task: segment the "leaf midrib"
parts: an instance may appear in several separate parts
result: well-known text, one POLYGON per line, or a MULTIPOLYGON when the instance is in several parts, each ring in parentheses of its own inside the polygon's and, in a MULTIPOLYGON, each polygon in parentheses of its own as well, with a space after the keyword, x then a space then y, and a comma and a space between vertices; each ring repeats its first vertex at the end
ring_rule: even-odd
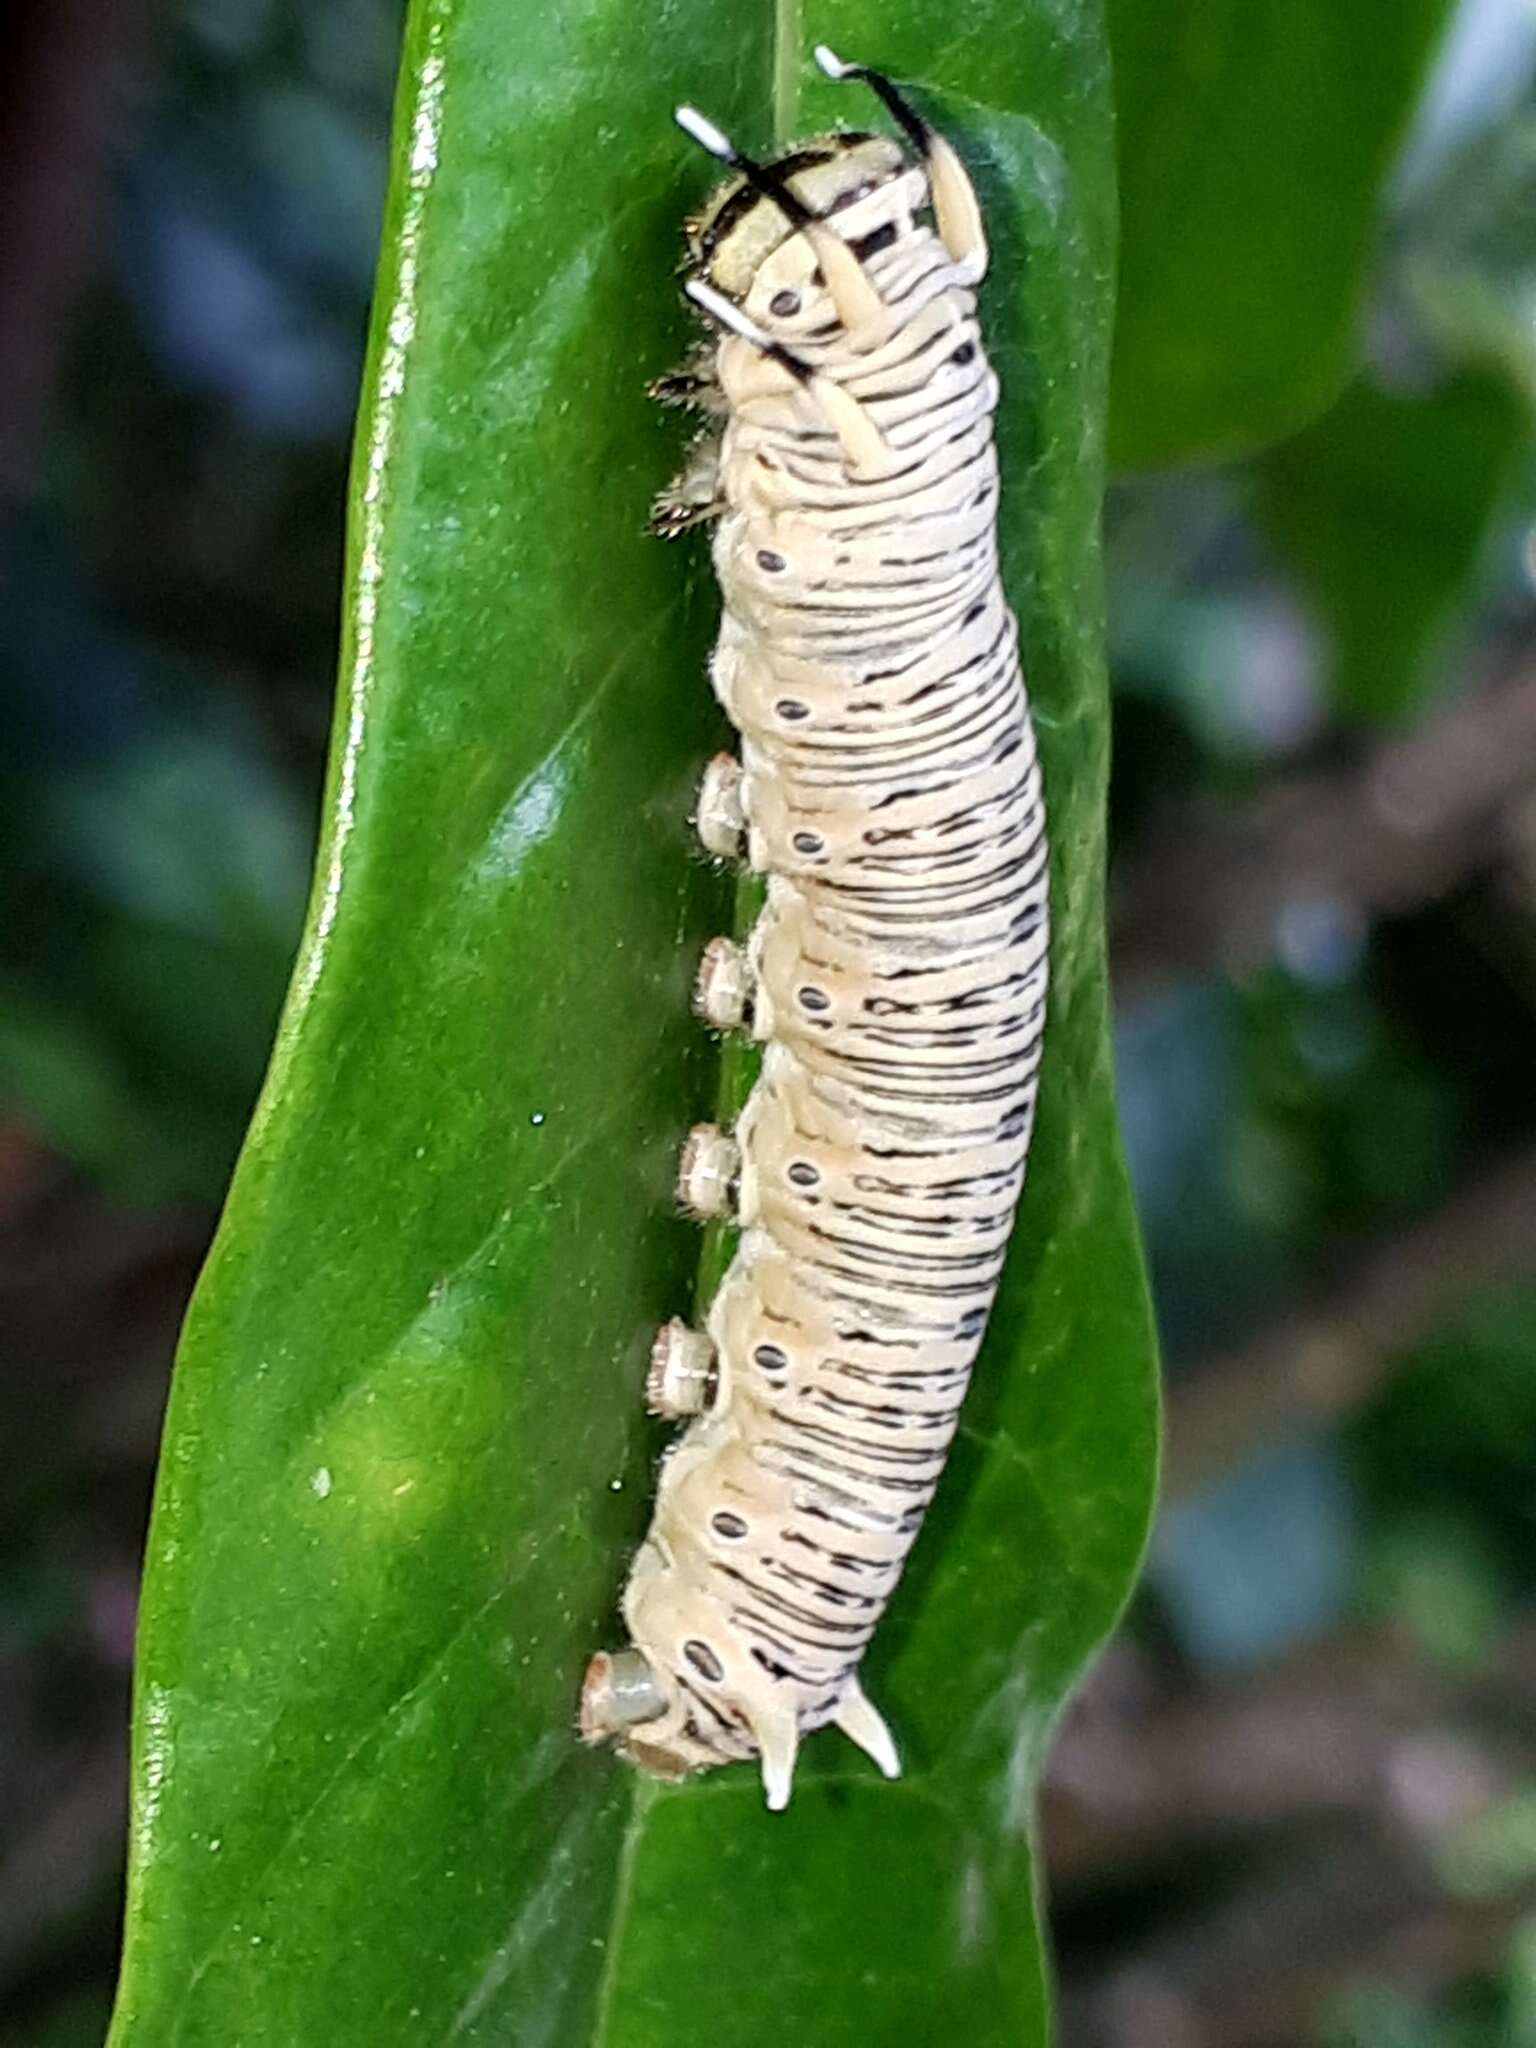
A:
POLYGON ((800 0, 774 0, 774 36, 772 70, 772 108, 774 145, 781 150, 793 140, 799 124, 799 105, 802 61, 800 11, 800 0))
MULTIPOLYGON (((592 2043, 597 2048, 608 2038, 611 2003, 619 1977, 635 1872, 649 1815, 661 1794, 661 1787, 633 1773, 630 1806, 618 1849, 618 1864, 603 1966, 593 2010, 592 2043)), ((776 148, 785 148, 798 130, 802 62, 800 0, 771 0, 774 8, 770 74, 773 140, 776 148)), ((718 1233, 708 1232, 702 1241, 696 1295, 702 1305, 718 1276, 720 1252, 718 1233)), ((754 894, 748 884, 738 890, 733 922, 739 937, 743 920, 755 913, 754 894)), ((728 1051, 722 1058, 722 1089, 730 1092, 733 1063, 728 1051)))

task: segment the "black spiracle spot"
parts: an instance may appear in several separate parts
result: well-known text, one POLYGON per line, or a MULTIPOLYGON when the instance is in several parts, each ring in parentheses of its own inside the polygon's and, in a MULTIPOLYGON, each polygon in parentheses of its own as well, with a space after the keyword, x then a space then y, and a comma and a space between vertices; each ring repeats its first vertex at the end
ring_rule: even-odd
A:
POLYGON ((796 851, 807 856, 818 854, 824 850, 824 840, 818 835, 808 831, 801 831, 793 834, 792 845, 796 851))
POLYGON ((691 1639, 683 1644, 683 1654, 695 1671, 711 1683, 719 1683, 724 1677, 723 1667, 718 1657, 708 1645, 696 1639, 691 1639))
POLYGON ((786 1371, 789 1363, 787 1354, 777 1345, 766 1343, 756 1346, 753 1356, 756 1363, 763 1371, 772 1373, 786 1371))
POLYGON ((850 241, 850 246, 858 258, 862 262, 892 246, 897 238, 897 224, 889 221, 864 236, 850 241))
POLYGON ((968 363, 974 359, 976 352, 974 343, 967 341, 956 348, 952 353, 950 359, 953 364, 963 365, 968 363))
POLYGON ((749 1532, 748 1524, 740 1517, 728 1511, 718 1511, 711 1516, 711 1525, 716 1533, 723 1538, 734 1541, 745 1538, 749 1532))
POLYGON ((786 558, 774 551, 766 549, 759 549, 756 555, 757 564, 763 571, 771 573, 781 572, 787 567, 786 558))
POLYGON ((801 307, 800 295, 793 290, 783 289, 776 293, 769 303, 769 312, 777 318, 790 318, 799 312, 801 307))
POLYGON ((810 707, 798 700, 782 699, 777 701, 774 707, 776 713, 781 719, 791 722, 804 721, 810 714, 810 707))
POLYGON ((831 1000, 826 991, 814 985, 803 985, 797 992, 797 999, 803 1009, 812 1013, 823 1013, 831 1009, 831 1000))
POLYGON ((809 1161, 798 1160, 791 1163, 787 1170, 787 1177, 793 1185, 803 1188, 810 1188, 819 1184, 821 1174, 809 1161))

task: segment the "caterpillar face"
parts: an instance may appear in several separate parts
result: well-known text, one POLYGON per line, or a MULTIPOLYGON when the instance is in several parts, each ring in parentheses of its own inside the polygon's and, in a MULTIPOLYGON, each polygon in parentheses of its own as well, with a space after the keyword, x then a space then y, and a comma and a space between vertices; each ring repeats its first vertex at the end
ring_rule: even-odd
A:
MULTIPOLYGON (((815 269, 814 258, 778 203, 739 177, 724 184, 686 232, 690 259, 704 280, 776 328, 784 321, 803 329, 799 308, 772 309, 752 287, 767 282, 767 299, 792 290, 815 269), (766 277, 765 268, 777 254, 789 259, 766 277)), ((855 225, 862 236, 909 218, 925 197, 925 180, 891 139, 867 134, 840 134, 817 139, 776 159, 768 168, 814 216, 832 219, 845 237, 855 225), (857 206, 857 221, 839 218, 857 206)))

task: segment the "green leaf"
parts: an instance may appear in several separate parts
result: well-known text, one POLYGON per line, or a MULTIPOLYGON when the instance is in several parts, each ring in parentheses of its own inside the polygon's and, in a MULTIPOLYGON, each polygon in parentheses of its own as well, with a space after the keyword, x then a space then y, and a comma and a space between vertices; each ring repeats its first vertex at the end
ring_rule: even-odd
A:
POLYGON ((1536 252, 1529 229, 1536 203, 1536 116, 1523 112, 1510 121, 1498 123, 1468 146, 1418 210, 1400 265, 1406 297, 1431 336, 1448 356, 1506 374, 1529 408, 1536 410, 1536 252))
POLYGON ((902 1737, 908 1776, 887 1787, 834 1735, 810 1744, 791 1812, 770 1817, 750 1770, 663 1790, 574 1741, 575 1694, 589 1652, 616 1636, 615 1596, 648 1508, 657 1433, 638 1398, 650 1326, 688 1303, 698 1237, 670 1213, 669 1174, 683 1127, 709 1106, 719 1058, 686 1010, 697 947, 729 919, 729 888, 689 844, 693 779, 723 734, 704 679, 716 607, 703 550, 667 550, 639 530, 677 439, 640 389, 686 338, 672 280, 678 220, 711 181, 667 117, 684 93, 751 139, 870 110, 829 86, 792 105, 806 63, 791 9, 725 18, 701 0, 509 12, 493 0, 422 0, 412 17, 354 504, 343 679, 327 817, 308 932, 269 1078, 179 1357, 150 1549, 140 1652, 131 1895, 114 2048, 312 2043, 874 2044, 898 2038, 1040 2043, 1046 2024, 1030 1839, 1031 1787, 1062 1696, 1119 1611, 1143 1541, 1153 1475, 1152 1351, 1142 1271, 1113 1122, 1101 953, 1105 702, 1097 531, 1113 206, 1104 42, 1089 0, 986 1, 957 42, 937 7, 826 5, 816 32, 931 85, 984 179, 998 255, 988 302, 1004 386, 1009 579, 1030 652, 1055 830, 1055 981, 1041 1126, 1016 1249, 943 1495, 871 1659, 872 1683, 902 1737))
POLYGON ((1381 190, 1450 5, 1444 0, 1231 0, 1107 0, 1115 67, 1122 236, 1111 408, 1110 459, 1118 469, 1145 469, 1245 452, 1294 430, 1325 407, 1353 369, 1356 322, 1372 251, 1381 190))
POLYGON ((1321 420, 1265 457, 1258 474, 1261 519, 1322 630, 1326 652, 1326 683, 1332 703, 1346 716, 1384 722, 1408 716, 1450 666, 1446 654, 1528 441, 1529 427, 1524 405, 1503 377, 1466 369, 1425 392, 1390 392, 1362 378, 1321 420))

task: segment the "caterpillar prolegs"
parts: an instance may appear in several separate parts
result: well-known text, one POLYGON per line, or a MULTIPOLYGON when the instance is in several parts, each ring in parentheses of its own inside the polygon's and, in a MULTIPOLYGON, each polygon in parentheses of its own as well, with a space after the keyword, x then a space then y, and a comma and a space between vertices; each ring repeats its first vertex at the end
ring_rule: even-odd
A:
POLYGON ((647 1395, 656 1412, 690 1421, 661 1466, 654 1514, 621 1603, 633 1646, 593 1657, 582 1693, 581 1732, 661 1776, 758 1756, 769 1807, 786 1805, 800 1738, 833 1723, 895 1777, 897 1748, 859 1683, 859 1668, 938 1482, 1000 1275, 1029 1147, 1047 999, 1047 852, 1040 780, 1011 616, 999 584, 992 419, 999 387, 982 349, 974 294, 988 262, 980 211, 960 159, 884 78, 817 50, 824 71, 872 86, 906 138, 839 132, 759 165, 687 107, 678 122, 735 173, 688 232, 694 274, 684 287, 718 336, 654 392, 712 420, 653 519, 664 534, 710 518, 724 611, 711 681, 742 742, 740 764, 723 757, 706 774, 696 818, 703 845, 766 876, 766 907, 744 947, 717 938, 702 960, 697 1008, 718 1029, 748 1026, 763 1046, 761 1072, 732 1135, 701 1125, 683 1150, 679 1197, 698 1216, 732 1215, 742 1236, 701 1333, 673 1321, 657 1336, 647 1395))

